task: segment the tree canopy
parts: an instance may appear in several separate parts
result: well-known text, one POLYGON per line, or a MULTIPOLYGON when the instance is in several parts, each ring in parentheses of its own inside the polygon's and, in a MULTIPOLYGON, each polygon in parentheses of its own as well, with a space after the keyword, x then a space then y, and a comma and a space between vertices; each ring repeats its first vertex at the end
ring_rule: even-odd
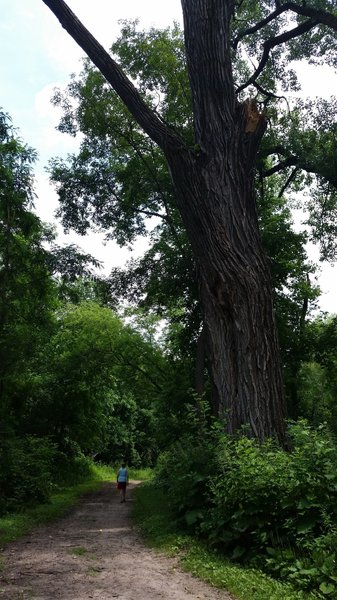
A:
MULTIPOLYGON (((157 188, 154 196, 146 186, 130 196, 133 176, 142 181, 137 165, 132 158, 140 144, 145 148, 146 163, 156 175, 163 170, 152 158, 154 141, 165 157, 173 184, 174 198, 173 214, 177 212, 191 248, 201 304, 215 404, 231 432, 248 423, 252 435, 261 438, 274 433, 282 440, 285 415, 277 338, 273 313, 269 260, 262 246, 256 203, 256 172, 262 181, 272 177, 278 188, 277 194, 281 199, 286 192, 298 191, 309 185, 313 186, 311 208, 312 235, 319 239, 318 215, 320 202, 331 208, 335 192, 334 171, 319 150, 321 146, 334 150, 334 126, 328 128, 320 115, 321 105, 295 103, 288 107, 281 96, 299 86, 290 62, 311 57, 334 64, 335 20, 332 2, 301 4, 282 2, 216 2, 183 0, 184 47, 176 30, 160 34, 152 32, 148 42, 130 26, 124 28, 124 37, 114 49, 119 55, 119 66, 83 26, 62 0, 45 0, 62 24, 85 51, 121 99, 122 125, 108 109, 119 104, 107 102, 109 91, 94 71, 87 79, 89 86, 99 84, 107 126, 118 127, 111 140, 111 157, 120 145, 120 169, 105 170, 103 179, 96 182, 103 193, 101 200, 108 210, 96 210, 98 196, 80 183, 78 198, 87 213, 105 215, 106 224, 120 234, 120 221, 124 236, 131 223, 134 232, 142 230, 142 214, 170 217, 170 225, 175 224, 157 188), (159 53, 171 67, 166 72, 160 59, 153 65, 159 38, 166 49, 159 53), (124 143, 113 146, 122 128, 129 147, 123 151, 124 143), (134 121, 125 113, 124 105, 130 112, 134 121), (182 111, 177 115, 176 107, 181 104, 182 111), (129 167, 131 174, 123 181, 129 167), (135 207, 133 198, 140 198, 135 207), (148 137, 142 136, 140 127, 148 137)), ((71 178, 64 166, 55 164, 54 172, 59 168, 62 198, 84 178, 71 178)), ((83 167, 87 158, 92 166, 100 147, 99 141, 94 152, 87 147, 76 166, 83 167)), ((76 128, 71 106, 62 124, 76 128)), ((326 256, 334 254, 332 238, 321 246, 326 256)), ((328 209, 323 216, 327 226, 332 214, 328 209)), ((73 82, 72 93, 78 93, 78 84, 73 82)), ((266 185, 261 186, 262 202, 266 185)), ((308 278, 303 278, 308 292, 308 278)), ((88 225, 87 215, 81 224, 88 225)), ((301 318, 305 315, 306 297, 301 318)))

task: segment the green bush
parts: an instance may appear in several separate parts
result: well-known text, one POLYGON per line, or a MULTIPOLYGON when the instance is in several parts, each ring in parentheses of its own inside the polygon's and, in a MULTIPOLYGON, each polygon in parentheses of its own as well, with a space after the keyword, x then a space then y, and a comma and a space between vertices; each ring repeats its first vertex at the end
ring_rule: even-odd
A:
POLYGON ((161 455, 158 460, 155 472, 156 482, 164 489, 171 507, 184 528, 194 530, 197 524, 202 521, 207 505, 208 483, 210 473, 214 472, 215 465, 214 456, 211 445, 202 440, 196 441, 188 436, 184 441, 175 443, 171 450, 161 455))
POLYGON ((289 435, 292 452, 286 452, 271 440, 261 444, 244 436, 233 438, 220 433, 207 435, 200 439, 185 440, 171 449, 158 464, 157 481, 163 485, 176 516, 187 523, 189 528, 235 560, 242 561, 266 570, 278 576, 286 577, 301 588, 316 591, 324 596, 337 597, 336 559, 337 555, 337 449, 325 427, 314 429, 303 423, 289 425, 289 435))
POLYGON ((51 489, 51 469, 56 451, 54 446, 49 440, 31 436, 26 436, 21 438, 13 437, 1 441, 0 448, 0 514, 18 509, 23 506, 36 503, 42 503, 48 500, 51 489))
POLYGON ((53 480, 58 486, 77 485, 89 479, 92 473, 93 463, 91 459, 85 456, 77 449, 77 454, 75 453, 71 456, 59 451, 56 453, 53 467, 52 476, 53 480))

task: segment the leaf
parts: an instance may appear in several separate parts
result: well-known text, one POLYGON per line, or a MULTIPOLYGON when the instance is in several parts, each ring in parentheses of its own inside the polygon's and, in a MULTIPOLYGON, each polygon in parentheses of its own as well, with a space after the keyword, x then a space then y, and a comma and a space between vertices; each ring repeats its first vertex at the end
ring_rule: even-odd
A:
POLYGON ((320 591, 324 594, 327 595, 331 594, 335 591, 335 587, 333 584, 324 582, 319 586, 320 591))
POLYGON ((246 550, 244 547, 240 546, 236 546, 232 554, 232 559, 235 560, 241 557, 245 554, 246 550))
POLYGON ((191 525, 197 522, 198 519, 202 517, 202 512, 201 514, 200 510, 191 510, 186 513, 185 516, 186 523, 189 525, 191 525))
POLYGON ((298 533, 303 534, 304 534, 312 530, 317 524, 317 519, 315 518, 309 518, 304 520, 303 520, 297 524, 296 528, 298 533))

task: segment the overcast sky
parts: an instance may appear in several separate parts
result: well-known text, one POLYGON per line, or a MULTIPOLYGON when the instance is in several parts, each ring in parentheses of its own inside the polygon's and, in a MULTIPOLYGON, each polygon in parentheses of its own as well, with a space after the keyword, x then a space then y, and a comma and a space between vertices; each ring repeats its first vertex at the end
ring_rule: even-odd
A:
MULTIPOLYGON (((60 114, 49 102, 54 88, 66 85, 69 80, 69 74, 80 70, 83 53, 63 29, 56 18, 41 0, 0 0, 0 106, 11 115, 14 125, 19 128, 23 140, 38 151, 39 161, 35 168, 37 197, 36 210, 43 221, 51 222, 57 203, 56 194, 50 186, 44 169, 50 157, 63 155, 76 149, 78 142, 69 136, 57 132, 55 128, 60 114)), ((139 18, 142 26, 147 27, 152 25, 162 27, 172 24, 174 20, 182 22, 180 0, 170 0, 166 3, 155 0, 69 0, 68 5, 102 45, 108 48, 119 33, 118 19, 139 18)), ((59 242, 74 242, 104 262, 107 273, 111 267, 123 263, 133 255, 128 249, 119 249, 113 242, 103 245, 104 235, 91 235, 84 238, 72 234, 65 236, 59 227, 59 242)), ((321 67, 302 70, 302 86, 304 95, 323 95, 327 98, 336 91, 337 75, 321 67)), ((323 265, 319 282, 324 293, 320 302, 321 309, 336 313, 337 277, 336 266, 323 265)), ((144 246, 141 239, 134 247, 134 253, 139 254, 144 246)), ((311 257, 315 261, 317 254, 311 250, 311 257)))

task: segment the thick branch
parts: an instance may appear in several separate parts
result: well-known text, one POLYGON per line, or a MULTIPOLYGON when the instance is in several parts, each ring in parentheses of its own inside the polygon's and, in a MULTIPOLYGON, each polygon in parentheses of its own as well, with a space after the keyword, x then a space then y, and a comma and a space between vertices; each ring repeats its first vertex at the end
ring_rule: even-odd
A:
POLYGON ((161 120, 147 105, 142 98, 137 90, 118 65, 92 35, 83 25, 63 0, 42 0, 46 4, 59 20, 62 26, 85 52, 100 71, 125 104, 138 123, 149 136, 154 141, 164 150, 171 148, 184 147, 184 143, 180 136, 164 123, 161 120))
POLYGON ((337 16, 333 14, 323 10, 316 9, 306 5, 306 3, 299 5, 294 2, 289 2, 285 4, 288 5, 288 8, 297 14, 308 17, 336 31, 337 31, 337 16))
POLYGON ((286 190, 295 178, 299 170, 299 167, 296 166, 293 170, 290 175, 285 182, 282 187, 278 194, 278 198, 281 198, 285 192, 286 190))
POLYGON ((308 6, 304 3, 300 6, 294 2, 286 2, 282 5, 278 3, 277 9, 265 18, 260 21, 253 26, 244 30, 238 34, 233 43, 233 48, 236 49, 239 43, 243 38, 256 32, 262 29, 271 22, 283 13, 290 10, 301 16, 305 16, 331 28, 337 32, 337 16, 333 15, 333 14, 323 10, 319 10, 308 6))
MULTIPOLYGON (((295 171, 303 170, 309 173, 313 173, 323 178, 333 186, 337 189, 337 178, 328 175, 318 168, 313 164, 307 163, 294 155, 290 155, 272 167, 263 172, 263 177, 268 177, 273 175, 287 168, 292 166, 296 167, 295 171)), ((269 155, 273 152, 270 152, 266 155, 269 155)))
POLYGON ((280 162, 264 172, 263 175, 264 177, 268 177, 290 166, 297 166, 299 161, 298 158, 294 156, 291 156, 280 162))
POLYGON ((254 33, 255 33, 267 25, 272 21, 276 19, 277 17, 288 9, 287 4, 283 5, 278 8, 264 19, 255 24, 255 25, 240 32, 239 33, 233 42, 233 48, 236 50, 239 43, 243 38, 254 33))
POLYGON ((236 92, 239 93, 245 89, 245 88, 254 83, 265 67, 268 60, 271 49, 286 42, 299 36, 307 32, 317 25, 319 22, 310 19, 296 27, 284 33, 269 39, 264 42, 263 47, 263 52, 262 57, 258 66, 254 74, 243 84, 237 88, 236 92))

